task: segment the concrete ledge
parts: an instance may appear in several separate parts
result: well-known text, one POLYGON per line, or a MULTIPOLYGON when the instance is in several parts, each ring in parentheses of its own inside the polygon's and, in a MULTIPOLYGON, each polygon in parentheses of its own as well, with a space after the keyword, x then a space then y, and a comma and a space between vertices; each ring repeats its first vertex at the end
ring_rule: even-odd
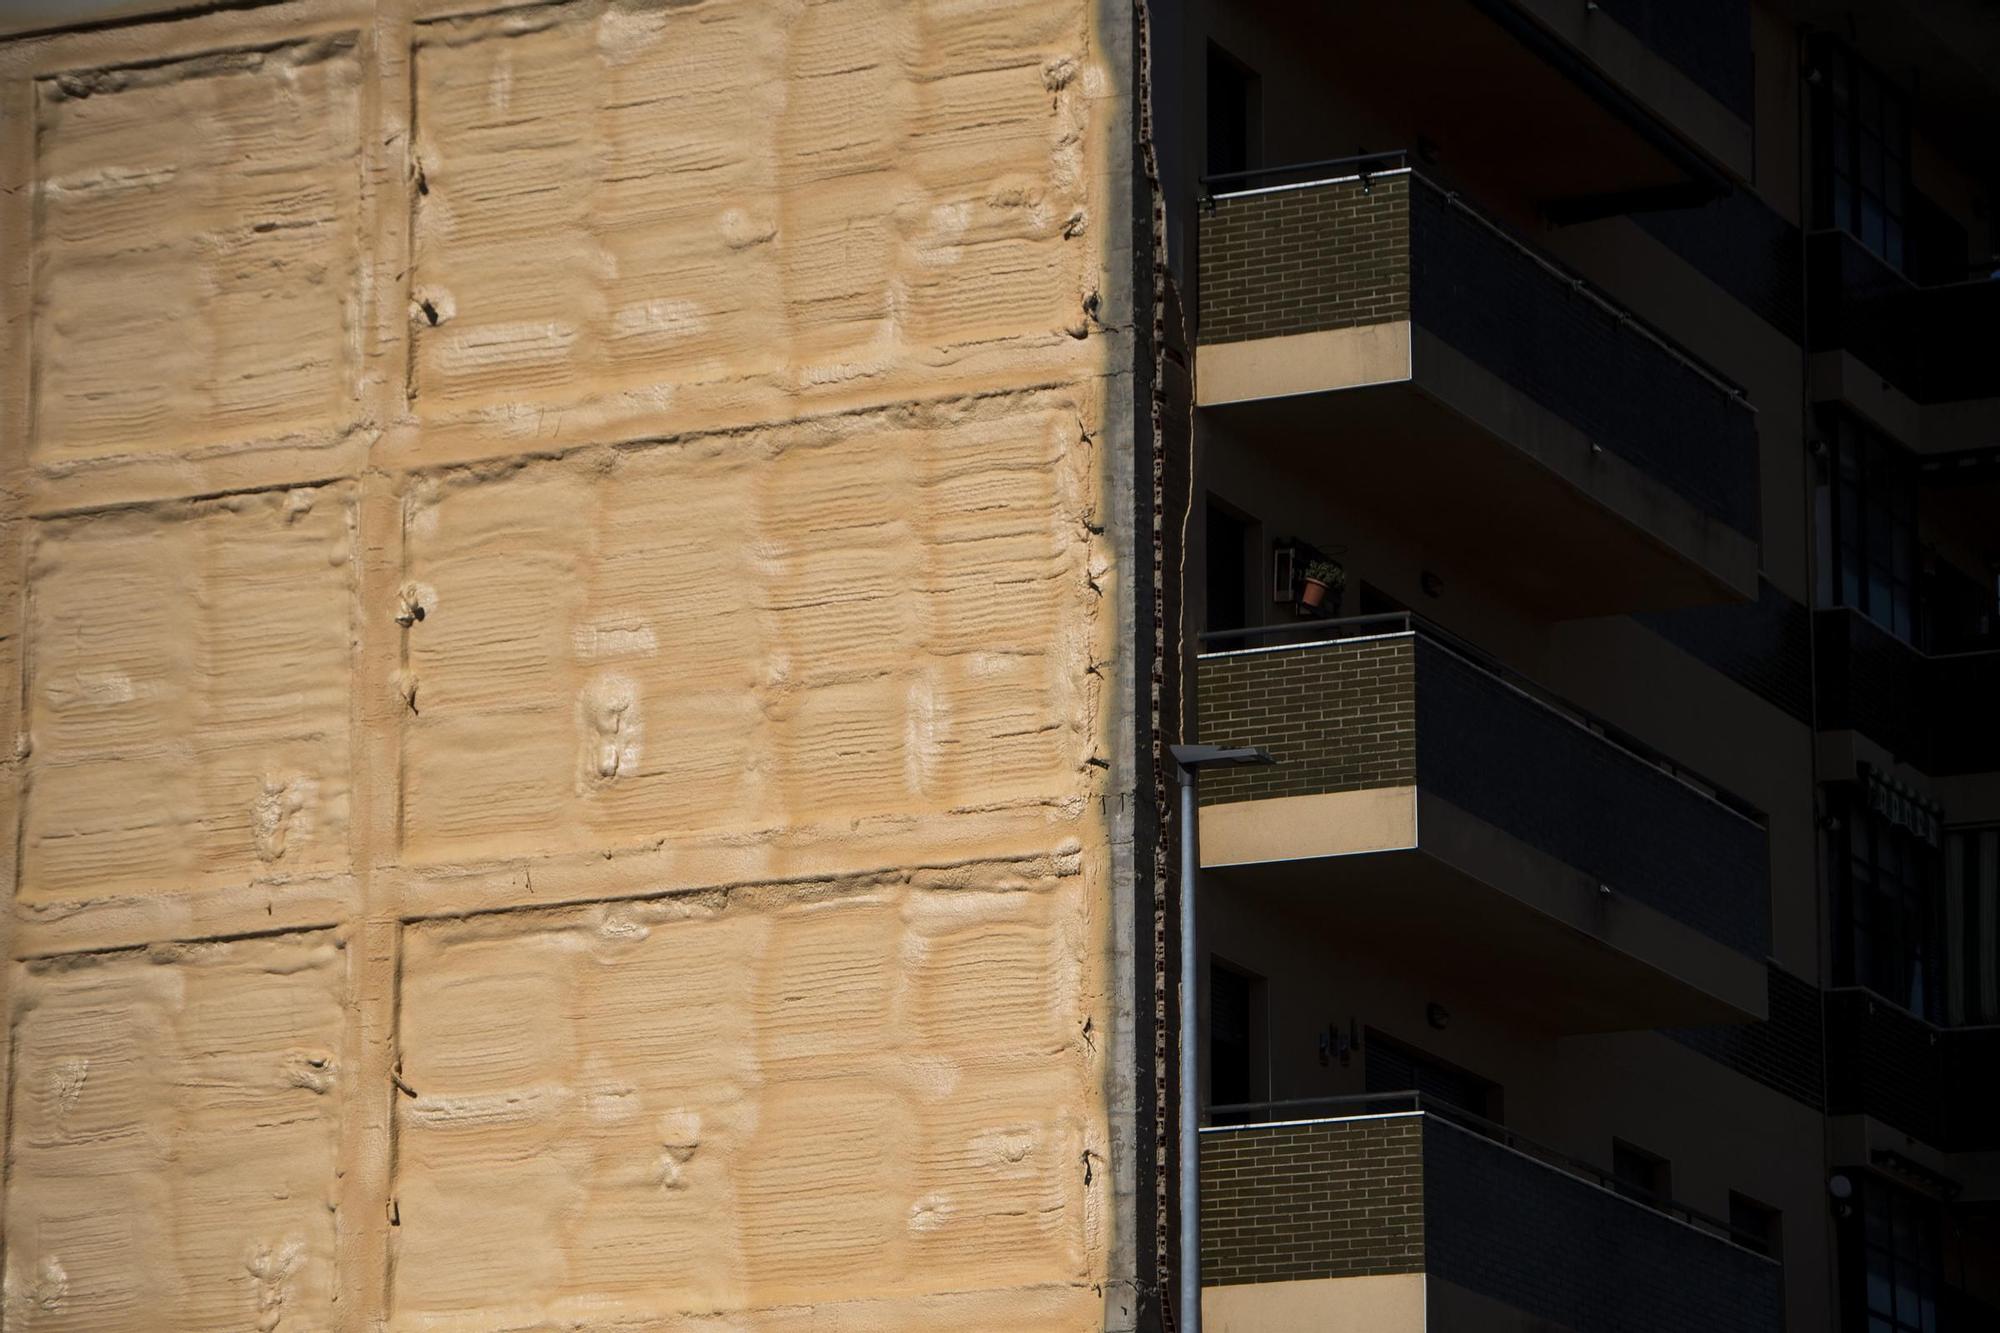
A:
POLYGON ((1332 330, 1198 346, 1196 353, 1196 405, 1208 406, 1285 397, 1408 380, 1411 373, 1411 326, 1407 319, 1332 330))
POLYGON ((1201 862, 1207 868, 1334 857, 1362 853, 1412 849, 1417 846, 1417 788, 1404 786, 1254 800, 1203 807, 1200 813, 1201 862))
POLYGON ((1211 1333, 1419 1333, 1427 1327, 1426 1277, 1422 1272, 1212 1287, 1204 1289, 1202 1303, 1204 1326, 1211 1333))

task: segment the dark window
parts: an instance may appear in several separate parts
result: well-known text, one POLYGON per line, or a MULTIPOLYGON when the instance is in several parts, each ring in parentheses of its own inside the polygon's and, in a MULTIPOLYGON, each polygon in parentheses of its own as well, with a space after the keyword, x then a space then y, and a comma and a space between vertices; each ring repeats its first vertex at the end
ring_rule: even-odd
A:
POLYGON ((1844 820, 1847 853, 1842 871, 1835 942, 1835 971, 1840 984, 1865 987, 1925 1019, 1935 1019, 1938 1006, 1938 952, 1936 907, 1939 897, 1940 859, 1935 848, 1919 836, 1868 807, 1858 798, 1847 800, 1844 820))
POLYGON ((1850 1326, 1872 1333, 1932 1333, 1940 1327, 1938 1311, 1942 1264, 1941 1230, 1938 1207, 1931 1201, 1872 1177, 1858 1177, 1859 1205, 1849 1220, 1847 1302, 1855 1314, 1850 1326))
POLYGON ((1906 219, 1910 189, 1908 101, 1876 71, 1836 42, 1822 41, 1816 52, 1813 66, 1818 75, 1816 117, 1818 204, 1820 225, 1845 230, 1898 271, 1907 269, 1906 219))
MULTIPOLYGON (((1263 1052, 1263 980, 1216 960, 1211 960, 1209 983, 1209 1073, 1211 1106, 1234 1106, 1259 1101, 1263 1096, 1265 1060, 1263 1052)), ((1216 1117, 1223 1123, 1253 1118, 1241 1113, 1216 1117)))
POLYGON ((2000 826, 1947 830, 1944 843, 1945 891, 1946 1021, 1954 1025, 1987 1025, 2000 1023, 2000 826))
POLYGON ((1822 513, 1828 528, 1830 603, 1854 608, 1906 642, 1917 642, 1915 583, 1918 549, 1916 521, 1917 470, 1913 456, 1849 414, 1830 411, 1821 422, 1828 449, 1822 513))
POLYGON ((1500 1085, 1405 1045, 1370 1028, 1365 1035, 1365 1090, 1371 1094, 1414 1090, 1434 1102, 1495 1122, 1502 1119, 1503 1109, 1500 1085))
POLYGON ((1261 79, 1253 70, 1211 42, 1207 48, 1207 174, 1218 175, 1247 171, 1261 166, 1261 79))
POLYGON ((1210 498, 1206 512, 1206 628, 1212 630, 1237 629, 1247 627, 1252 593, 1251 578, 1256 539, 1255 524, 1210 498))
POLYGON ((1670 1164, 1667 1159, 1622 1140, 1613 1139, 1612 1172, 1618 1190, 1629 1197, 1652 1206, 1663 1205, 1671 1199, 1670 1164))
POLYGON ((1731 1190, 1729 1197, 1729 1224, 1732 1235, 1737 1243, 1768 1257, 1779 1258, 1781 1253, 1780 1210, 1731 1190))

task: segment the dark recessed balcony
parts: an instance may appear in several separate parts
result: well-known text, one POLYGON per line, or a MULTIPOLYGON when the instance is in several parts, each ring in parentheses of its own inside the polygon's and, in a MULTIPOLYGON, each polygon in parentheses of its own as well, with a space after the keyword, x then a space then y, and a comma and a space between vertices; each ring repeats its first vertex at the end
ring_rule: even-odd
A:
POLYGON ((1399 0, 1395 3, 1301 5, 1289 0, 1237 0, 1247 24, 1287 33, 1309 56, 1317 81, 1403 143, 1435 143, 1443 157, 1542 215, 1571 220, 1651 206, 1686 206, 1726 192, 1730 177, 1748 177, 1752 166, 1750 6, 1746 0, 1611 0, 1588 7, 1573 0, 1399 0))
POLYGON ((1284 1114, 1267 1123, 1205 1128, 1201 1135, 1203 1307, 1210 1324, 1245 1333, 1308 1333, 1365 1328, 1377 1333, 1484 1328, 1624 1329, 1634 1333, 1775 1333, 1783 1326, 1780 1264, 1735 1242, 1727 1226, 1675 1205, 1656 1207, 1619 1194, 1602 1175, 1492 1125, 1442 1108, 1405 1111, 1415 1095, 1398 1094, 1322 1120, 1284 1114))
POLYGON ((1844 988, 1825 993, 1830 1113, 1867 1115, 1942 1152, 1988 1152, 2000 1149, 2000 1120, 1992 1112, 2000 1093, 2000 1027, 1941 1028, 1864 989, 1844 988))
MULTIPOLYGON (((1844 232, 1824 231, 1809 237, 1810 343, 1813 353, 1846 352, 1918 408, 1914 432, 1908 424, 1898 426, 1910 443, 1931 451, 1988 446, 2000 435, 2000 281, 1976 280, 1920 286, 1844 232)), ((1846 390, 1821 378, 1821 397, 1845 396, 1846 390)))
POLYGON ((1400 616, 1327 623, 1315 642, 1206 652, 1197 661, 1197 711, 1202 742, 1265 745, 1280 762, 1271 768, 1215 771, 1202 783, 1201 861, 1215 892, 1251 892, 1301 925, 1445 983, 1480 986, 1544 1028, 1572 1032, 1728 1023, 1763 1018, 1767 1006, 1768 846, 1762 819, 1742 803, 1430 630, 1400 616))
POLYGON ((1360 494, 1400 532, 1552 616, 1581 616, 1755 596, 1759 521, 1755 415, 1740 390, 1459 198, 1408 169, 1331 168, 1336 179, 1219 195, 1202 218, 1196 394, 1212 428, 1281 459, 1332 492, 1360 494))
POLYGON ((1816 661, 1821 729, 1857 731, 1890 751, 1894 757, 1935 777, 2000 770, 2000 649, 1927 655, 1853 609, 1833 608, 1816 612, 1816 661))

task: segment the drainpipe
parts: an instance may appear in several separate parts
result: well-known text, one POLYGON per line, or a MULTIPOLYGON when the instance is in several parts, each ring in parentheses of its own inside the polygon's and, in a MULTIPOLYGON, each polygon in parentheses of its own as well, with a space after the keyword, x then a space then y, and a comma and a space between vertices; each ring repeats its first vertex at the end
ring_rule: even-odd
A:
POLYGON ((1262 748, 1246 747, 1230 749, 1199 744, 1172 746, 1180 790, 1179 1012, 1177 1053, 1178 1207, 1179 1212, 1177 1290, 1174 1317, 1175 1333, 1201 1333, 1199 1125, 1198 1055, 1197 1051, 1199 946, 1196 904, 1199 873, 1198 820, 1198 772, 1205 766, 1269 765, 1276 761, 1262 748))

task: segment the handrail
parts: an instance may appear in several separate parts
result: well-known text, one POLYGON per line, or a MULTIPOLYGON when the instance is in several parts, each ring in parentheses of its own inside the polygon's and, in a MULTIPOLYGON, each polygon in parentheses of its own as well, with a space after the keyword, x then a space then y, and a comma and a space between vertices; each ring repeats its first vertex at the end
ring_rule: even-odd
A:
MULTIPOLYGON (((1826 987, 1823 993, 1829 997, 1837 995, 1856 995, 1887 1008, 1900 1016, 1929 1028, 1934 1036, 1941 1037, 1950 1033, 2000 1031, 2000 1023, 1951 1024, 1928 1018, 1911 1010, 1904 1004, 1864 984, 1848 984, 1826 987)), ((1964 827, 1981 827, 1979 824, 1964 827)))
MULTIPOLYGON (((1410 1111, 1430 1115, 1552 1168, 1619 1195, 1634 1204, 1673 1217, 1717 1239, 1771 1259, 1742 1238, 1751 1235, 1718 1218, 1675 1200, 1641 1197, 1609 1171, 1524 1136, 1507 1127, 1454 1104, 1416 1090, 1401 1090, 1391 1092, 1291 1099, 1210 1107, 1211 1115, 1247 1113, 1319 1106, 1337 1107, 1359 1104, 1406 1103, 1410 1111)), ((1203 1127, 1218 1132, 1253 1130, 1260 1127, 1259 1121, 1203 1127)), ((1362 1117, 1356 1115, 1316 1117, 1330 1123, 1362 1117)))
MULTIPOLYGON (((1207 187, 1227 182, 1238 182, 1266 176, 1301 171, 1317 171, 1336 170, 1376 162, 1392 162, 1399 167, 1407 164, 1408 151, 1399 149, 1381 152, 1360 154, 1278 166, 1258 167, 1235 172, 1210 174, 1200 177, 1200 184, 1207 187)), ((1361 175, 1375 174, 1362 170, 1361 175)))
POLYGON ((1887 275, 1912 292, 1942 291, 1963 288, 1986 288, 2000 284, 2000 256, 1967 262, 1966 272, 1969 276, 1946 281, 1924 282, 1892 264, 1879 253, 1869 248, 1856 233, 1843 226, 1820 226, 1805 231, 1805 240, 1808 245, 1821 238, 1837 238, 1864 256, 1887 275))
POLYGON ((1853 621, 1871 630, 1909 654, 1928 662, 1941 662, 1980 658, 2000 658, 2000 645, 1987 648, 1960 649, 1947 652, 1935 652, 1905 639, 1860 609, 1847 604, 1837 604, 1815 608, 1815 614, 1852 617, 1853 621))
MULTIPOLYGON (((1303 170, 1323 170, 1368 160, 1397 158, 1412 177, 1439 193, 1446 202, 1537 265, 1556 280, 1650 342, 1688 370, 1706 380, 1751 413, 1759 411, 1744 388, 1711 367, 1641 317, 1602 294, 1587 280, 1518 238, 1511 231, 1462 198, 1458 191, 1448 187, 1408 164, 1407 149, 1352 158, 1323 160, 1290 167, 1272 167, 1203 178, 1204 185, 1218 181, 1303 170)), ((1258 193, 1289 189, 1308 189, 1332 182, 1312 180, 1268 187, 1258 193)), ((1211 194, 1210 203, 1229 194, 1211 194)), ((1358 172, 1364 178, 1375 173, 1358 172)))
MULTIPOLYGON (((1760 828, 1767 827, 1765 812, 1735 793, 1594 714, 1573 705, 1559 695, 1503 663, 1461 637, 1414 612, 1402 611, 1202 633, 1197 637, 1204 643, 1266 634, 1319 633, 1322 639, 1298 644, 1281 644, 1262 651, 1281 651, 1286 648, 1302 649, 1364 636, 1360 633, 1331 633, 1326 631, 1402 622, 1404 632, 1422 636, 1535 705, 1549 711, 1683 786, 1690 793, 1760 828)), ((1219 653, 1197 653, 1197 660, 1219 653)))

